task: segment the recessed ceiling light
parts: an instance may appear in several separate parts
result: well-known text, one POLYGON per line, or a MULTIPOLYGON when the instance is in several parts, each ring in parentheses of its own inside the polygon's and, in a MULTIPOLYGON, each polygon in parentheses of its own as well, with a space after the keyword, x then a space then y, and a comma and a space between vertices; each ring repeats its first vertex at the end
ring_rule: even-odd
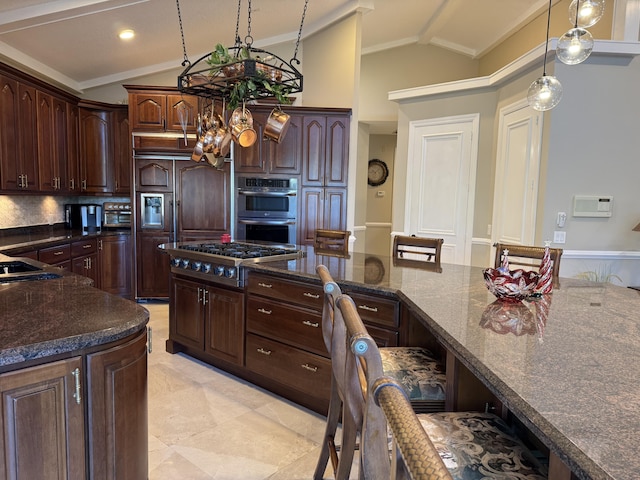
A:
POLYGON ((131 39, 135 36, 135 32, 133 30, 129 29, 125 30, 124 30, 119 33, 119 38, 123 40, 127 40, 131 39))

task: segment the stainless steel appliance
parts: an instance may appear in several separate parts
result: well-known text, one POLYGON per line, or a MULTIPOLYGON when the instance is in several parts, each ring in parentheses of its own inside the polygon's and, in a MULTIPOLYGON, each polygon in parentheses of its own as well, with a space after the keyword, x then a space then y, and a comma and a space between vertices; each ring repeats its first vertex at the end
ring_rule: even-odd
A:
POLYGON ((102 226, 108 228, 122 228, 131 227, 132 222, 131 221, 132 216, 131 203, 127 202, 105 202, 103 205, 103 219, 102 226))
POLYGON ((68 229, 81 230, 84 232, 100 232, 102 225, 102 209, 100 205, 94 204, 65 204, 64 209, 65 227, 68 229))
POLYGON ((271 261, 296 259, 304 256, 304 252, 291 247, 291 245, 283 245, 273 244, 269 245, 246 242, 215 243, 186 242, 163 245, 164 250, 171 256, 171 272, 220 284, 235 287, 244 287, 244 270, 243 265, 250 263, 259 263, 271 261))
POLYGON ((236 238, 241 241, 264 241, 291 244, 296 244, 298 184, 297 178, 273 178, 245 177, 241 176, 236 179, 237 192, 236 199, 237 225, 236 238))

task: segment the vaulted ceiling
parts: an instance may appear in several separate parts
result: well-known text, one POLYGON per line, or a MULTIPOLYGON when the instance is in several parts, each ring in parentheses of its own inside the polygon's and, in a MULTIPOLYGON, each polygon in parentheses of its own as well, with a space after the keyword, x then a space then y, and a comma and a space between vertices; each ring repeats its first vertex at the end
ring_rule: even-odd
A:
MULTIPOLYGON (((176 0, 1 0, 0 5, 0 57, 78 92, 85 89, 179 67, 184 57, 181 40, 176 0), (137 34, 134 40, 123 42, 117 35, 121 29, 134 29, 137 34)), ((434 44, 476 59, 546 9, 548 4, 545 0, 309 0, 303 30, 303 38, 357 11, 363 11, 363 54, 413 43, 434 44)), ((212 50, 215 43, 234 44, 238 3, 232 0, 183 0, 179 3, 188 58, 196 59, 212 50)), ((251 31, 254 46, 261 48, 287 42, 295 43, 305 2, 301 0, 251 0, 251 31)), ((242 0, 239 33, 242 39, 247 33, 248 0, 242 0)))

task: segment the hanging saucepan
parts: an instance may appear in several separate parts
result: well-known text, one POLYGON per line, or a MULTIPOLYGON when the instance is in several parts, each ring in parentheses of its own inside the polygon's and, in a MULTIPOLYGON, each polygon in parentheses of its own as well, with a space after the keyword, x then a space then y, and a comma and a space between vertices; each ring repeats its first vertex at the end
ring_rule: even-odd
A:
POLYGON ((216 131, 213 142, 213 154, 216 158, 225 157, 229 154, 232 136, 228 129, 221 125, 216 131))
POLYGON ((287 113, 283 112, 279 106, 272 110, 267 120, 263 134, 264 138, 280 143, 284 137, 288 129, 290 121, 290 117, 287 113))
POLYGON ((233 139, 242 147, 249 147, 253 145, 257 139, 257 135, 253 127, 253 119, 251 114, 247 108, 243 104, 243 107, 239 107, 235 109, 231 116, 231 119, 229 125, 233 139))
POLYGON ((225 157, 217 157, 212 153, 206 153, 205 152, 204 157, 207 163, 213 167, 220 170, 223 169, 225 159, 223 158, 225 157))

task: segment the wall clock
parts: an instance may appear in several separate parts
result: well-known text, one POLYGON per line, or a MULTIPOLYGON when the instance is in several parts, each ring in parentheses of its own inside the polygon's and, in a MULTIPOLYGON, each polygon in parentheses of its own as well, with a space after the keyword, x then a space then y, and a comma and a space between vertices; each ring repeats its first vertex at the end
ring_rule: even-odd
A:
POLYGON ((377 159, 371 159, 368 164, 368 184, 372 186, 378 186, 384 183, 389 175, 389 171, 387 166, 385 162, 381 160, 377 159))

